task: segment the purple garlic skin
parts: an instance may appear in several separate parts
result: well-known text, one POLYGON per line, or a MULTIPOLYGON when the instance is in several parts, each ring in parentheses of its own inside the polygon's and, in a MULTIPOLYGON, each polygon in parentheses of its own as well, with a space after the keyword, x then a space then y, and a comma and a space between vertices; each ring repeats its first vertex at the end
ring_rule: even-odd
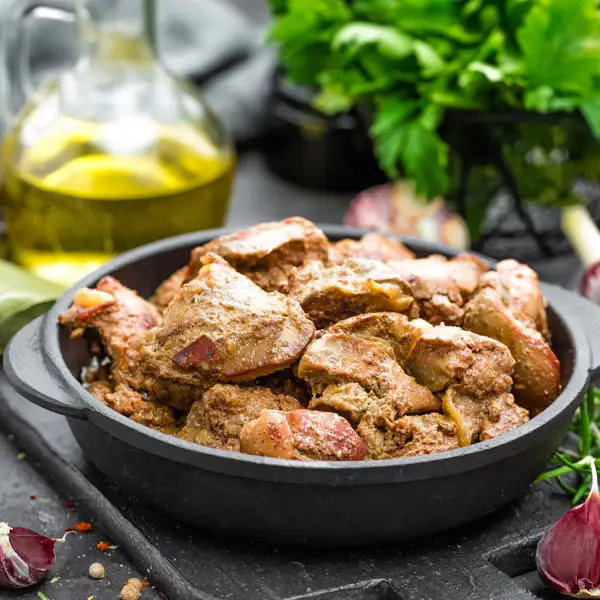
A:
POLYGON ((543 535, 537 547, 536 560, 538 571, 545 584, 555 592, 577 598, 600 598, 600 497, 597 487, 595 470, 593 466, 594 484, 586 502, 570 510, 543 535))
POLYGON ((57 540, 43 536, 31 530, 19 527, 11 528, 5 523, 0 523, 0 587, 16 589, 32 586, 45 577, 55 561, 55 554, 54 547, 57 540))

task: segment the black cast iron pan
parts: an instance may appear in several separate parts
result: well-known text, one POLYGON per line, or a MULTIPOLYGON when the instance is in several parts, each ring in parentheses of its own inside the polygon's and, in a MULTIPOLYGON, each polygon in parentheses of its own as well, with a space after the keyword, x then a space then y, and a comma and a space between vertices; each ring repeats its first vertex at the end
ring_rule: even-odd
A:
MULTIPOLYGON (((188 260, 190 249, 226 232, 218 230, 177 237, 150 244, 116 258, 66 292, 46 315, 27 326, 12 339, 5 353, 4 366, 9 380, 23 396, 43 407, 68 417, 70 428, 89 460, 122 489, 174 518, 212 530, 280 543, 332 545, 364 544, 433 533, 466 523, 493 511, 527 489, 562 440, 574 412, 583 397, 590 377, 600 370, 600 308, 577 295, 551 285, 542 285, 548 304, 553 347, 563 367, 563 392, 549 408, 526 424, 495 439, 445 453, 413 458, 359 462, 300 462, 251 456, 199 446, 149 429, 109 409, 94 398, 78 383, 80 371, 91 359, 85 340, 69 341, 67 331, 57 325, 58 315, 71 304, 76 288, 94 285, 99 278, 110 273, 145 296, 150 296, 159 283, 188 260)), ((403 240, 420 256, 436 253, 454 256, 455 250, 415 240, 403 240)), ((360 236, 365 232, 334 226, 322 228, 331 240, 360 236)))

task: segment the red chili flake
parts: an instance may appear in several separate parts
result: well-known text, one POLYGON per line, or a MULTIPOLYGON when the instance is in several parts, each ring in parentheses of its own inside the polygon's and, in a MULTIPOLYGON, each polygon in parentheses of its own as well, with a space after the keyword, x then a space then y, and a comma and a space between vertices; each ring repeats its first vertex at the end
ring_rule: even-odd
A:
POLYGON ((107 542, 103 541, 101 541, 101 542, 97 544, 97 547, 100 551, 105 552, 110 548, 110 546, 107 542))
POLYGON ((75 507, 75 504, 73 502, 69 501, 65 501, 64 504, 64 506, 70 509, 71 509, 75 507))
POLYGON ((33 493, 31 493, 30 492, 29 497, 31 500, 35 500, 37 497, 37 495, 33 493))
POLYGON ((65 531, 73 531, 84 532, 91 531, 93 528, 91 523, 83 522, 76 524, 67 528, 65 528, 65 531))
POLYGON ((142 588, 148 587, 150 585, 149 582, 142 582, 142 588))

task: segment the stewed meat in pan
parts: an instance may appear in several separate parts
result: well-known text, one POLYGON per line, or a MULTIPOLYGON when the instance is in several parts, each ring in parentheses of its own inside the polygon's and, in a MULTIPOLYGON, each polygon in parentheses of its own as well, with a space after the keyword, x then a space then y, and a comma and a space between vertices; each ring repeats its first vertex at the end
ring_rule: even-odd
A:
POLYGON ((544 301, 535 272, 513 260, 502 261, 494 272, 474 255, 416 257, 400 242, 377 234, 331 243, 313 223, 297 217, 225 235, 193 250, 190 260, 164 282, 148 302, 112 277, 102 278, 94 289, 79 289, 72 305, 58 320, 76 337, 86 334, 95 353, 95 369, 89 369, 83 382, 100 402, 138 423, 210 448, 299 461, 390 459, 442 452, 494 438, 520 425, 549 405, 560 393, 560 365, 551 348, 544 301))

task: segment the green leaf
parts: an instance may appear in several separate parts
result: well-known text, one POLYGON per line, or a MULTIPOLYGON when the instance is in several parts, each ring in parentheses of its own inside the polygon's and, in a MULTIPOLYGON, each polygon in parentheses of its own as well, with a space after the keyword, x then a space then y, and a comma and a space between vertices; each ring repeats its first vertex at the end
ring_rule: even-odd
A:
POLYGON ((64 291, 63 287, 38 278, 28 272, 5 261, 0 259, 0 355, 10 338, 15 333, 23 326, 48 310, 56 298, 64 291))
POLYGON ((467 68, 468 71, 476 73, 481 73, 487 79, 491 82, 500 82, 503 78, 503 74, 500 68, 491 65, 476 61, 470 64, 467 68))
POLYGON ((405 57, 412 53, 414 48, 413 39, 392 27, 357 22, 347 25, 339 30, 332 43, 332 50, 341 50, 345 45, 355 49, 369 45, 375 45, 382 54, 393 58, 400 59, 405 57))
POLYGON ((543 86, 526 92, 524 97, 525 109, 545 113, 549 111, 551 106, 554 95, 554 90, 549 86, 543 86))
POLYGON ((538 0, 535 7, 530 10, 523 25, 516 35, 524 57, 525 73, 532 88, 548 88, 580 93, 590 91, 594 77, 600 72, 600 53, 596 41, 600 31, 600 21, 596 0, 538 0))
MULTIPOLYGON (((420 111, 418 103, 409 101, 403 102, 391 100, 383 104, 377 113, 371 130, 375 143, 375 150, 383 167, 391 177, 400 177, 399 166, 401 164, 407 177, 414 182, 416 193, 431 199, 447 191, 449 184, 447 169, 448 155, 448 148, 435 131, 431 131, 433 123, 430 113, 420 111)), ((438 111, 438 119, 442 117, 442 111, 438 111)))
POLYGON ((327 114, 333 114, 346 112, 350 110, 354 103, 354 98, 346 93, 342 85, 333 84, 328 86, 324 86, 322 90, 315 99, 313 103, 317 109, 327 114))
POLYGON ((581 107, 582 112, 587 122, 595 136, 600 137, 600 90, 596 90, 586 98, 582 104, 581 107))
POLYGON ((434 47, 421 41, 414 41, 414 51, 418 62, 422 69, 422 73, 424 77, 432 77, 442 72, 445 66, 444 60, 434 47))

